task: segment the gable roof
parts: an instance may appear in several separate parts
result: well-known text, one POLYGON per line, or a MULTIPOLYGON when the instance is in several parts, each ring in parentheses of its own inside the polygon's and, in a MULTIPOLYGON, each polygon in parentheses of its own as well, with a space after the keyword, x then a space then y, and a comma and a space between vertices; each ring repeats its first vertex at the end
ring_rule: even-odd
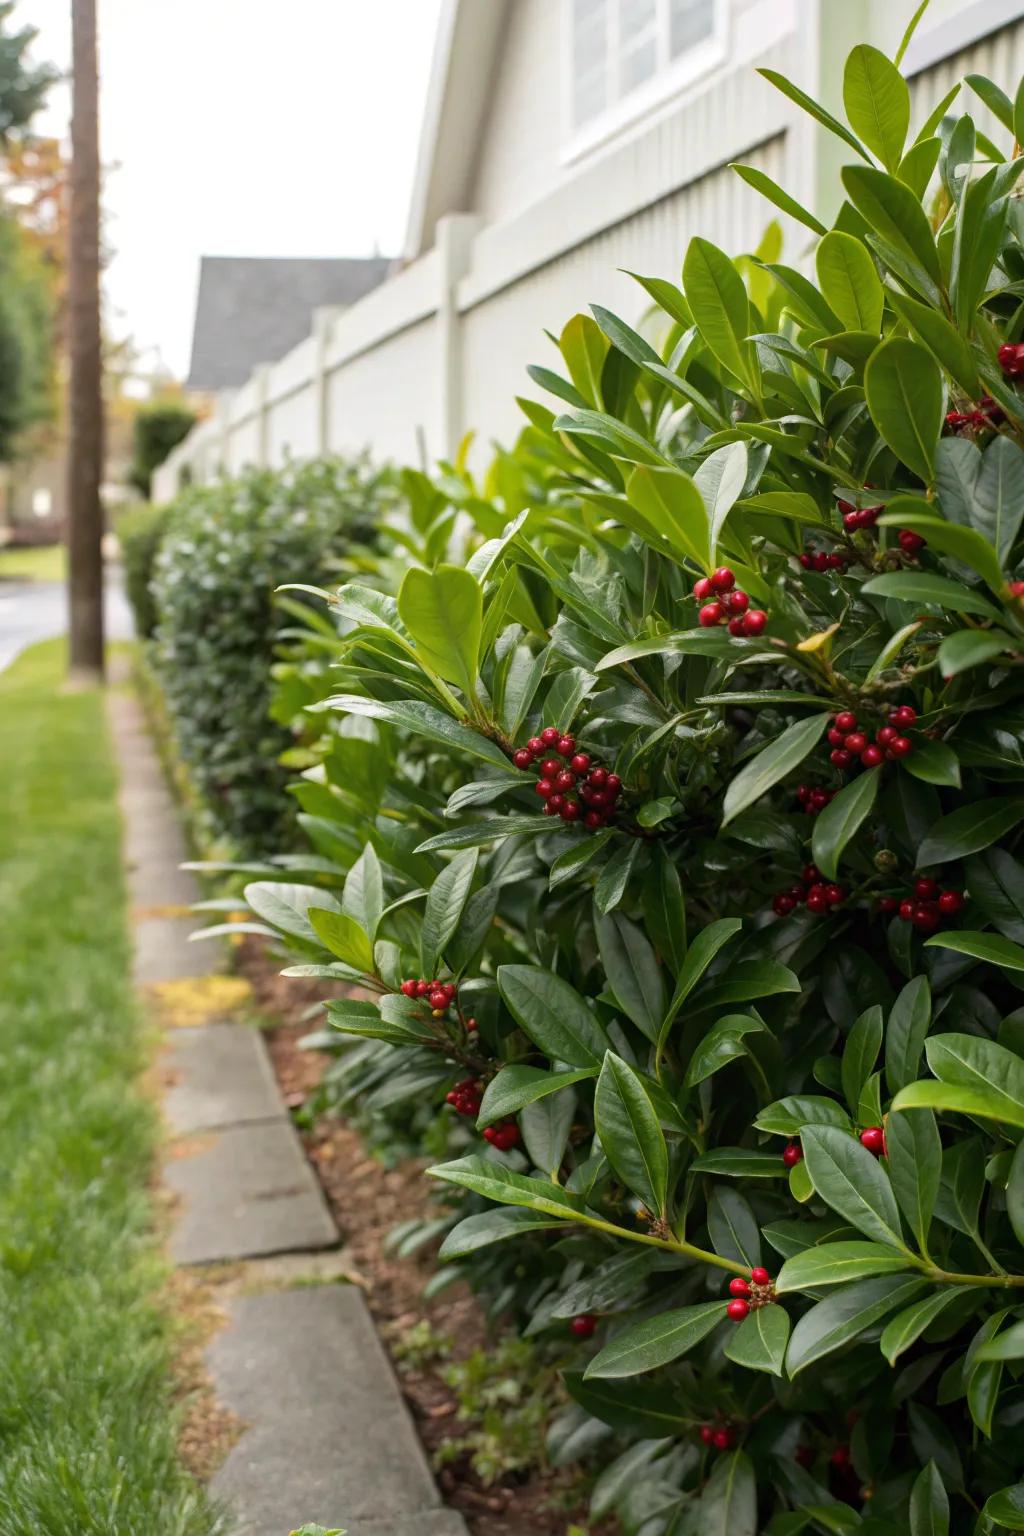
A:
POLYGON ((509 0, 443 0, 437 31, 412 194, 404 255, 412 259, 434 246, 437 219, 449 213, 468 212, 474 165, 507 23, 509 0))
POLYGON ((241 386, 259 364, 275 362, 311 333, 314 309, 322 306, 349 306, 383 281, 391 267, 391 258, 265 258, 202 256, 188 388, 210 391, 241 386))

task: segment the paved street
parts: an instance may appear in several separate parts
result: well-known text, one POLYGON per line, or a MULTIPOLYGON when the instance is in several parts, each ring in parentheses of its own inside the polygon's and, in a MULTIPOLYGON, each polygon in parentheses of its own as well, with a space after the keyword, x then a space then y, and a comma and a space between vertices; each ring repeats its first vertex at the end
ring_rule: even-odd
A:
MULTIPOLYGON (((29 583, 0 581, 0 670, 7 666, 21 650, 34 642, 64 633, 67 627, 66 592, 63 583, 29 583)), ((131 639, 133 632, 131 613, 123 592, 119 574, 108 574, 106 592, 107 639, 131 639)))

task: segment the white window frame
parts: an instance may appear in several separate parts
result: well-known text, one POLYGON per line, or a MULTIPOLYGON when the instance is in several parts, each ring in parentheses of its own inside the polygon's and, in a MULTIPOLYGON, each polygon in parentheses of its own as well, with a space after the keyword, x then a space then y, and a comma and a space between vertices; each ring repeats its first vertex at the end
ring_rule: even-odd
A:
MULTIPOLYGON (((728 54, 730 0, 714 0, 713 30, 710 36, 669 63, 670 15, 669 0, 656 0, 659 61, 654 76, 622 97, 617 94, 617 79, 612 79, 612 101, 601 112, 577 127, 574 117, 573 0, 562 0, 562 74, 563 94, 561 162, 568 163, 584 157, 719 67, 728 54)), ((610 0, 612 35, 609 49, 612 71, 617 72, 621 56, 617 36, 619 0, 610 0)))

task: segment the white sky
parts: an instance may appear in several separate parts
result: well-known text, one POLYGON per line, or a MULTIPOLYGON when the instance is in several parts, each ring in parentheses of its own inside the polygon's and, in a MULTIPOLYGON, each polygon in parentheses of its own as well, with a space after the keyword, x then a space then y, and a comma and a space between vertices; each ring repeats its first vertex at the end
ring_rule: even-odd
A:
MULTIPOLYGON (((107 272, 108 324, 114 336, 132 335, 140 349, 152 348, 179 377, 187 370, 200 254, 304 256, 396 254, 401 250, 440 0, 99 0, 102 156, 107 170, 104 196, 106 245, 115 253, 107 272)), ((70 0, 17 0, 12 22, 40 29, 33 53, 66 68, 70 57, 70 0)), ((60 86, 35 124, 42 133, 65 134, 70 94, 60 86)))

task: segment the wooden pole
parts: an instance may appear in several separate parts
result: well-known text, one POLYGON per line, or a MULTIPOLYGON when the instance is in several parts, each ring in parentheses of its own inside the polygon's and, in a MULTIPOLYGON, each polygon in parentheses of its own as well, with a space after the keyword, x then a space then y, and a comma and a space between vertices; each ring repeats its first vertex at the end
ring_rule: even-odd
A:
POLYGON ((73 69, 71 131, 72 150, 68 263, 69 419, 67 456, 68 512, 69 677, 83 683, 102 681, 104 665, 104 633, 102 553, 103 513, 100 494, 103 470, 103 414, 100 303, 100 185, 96 0, 71 0, 73 69))

